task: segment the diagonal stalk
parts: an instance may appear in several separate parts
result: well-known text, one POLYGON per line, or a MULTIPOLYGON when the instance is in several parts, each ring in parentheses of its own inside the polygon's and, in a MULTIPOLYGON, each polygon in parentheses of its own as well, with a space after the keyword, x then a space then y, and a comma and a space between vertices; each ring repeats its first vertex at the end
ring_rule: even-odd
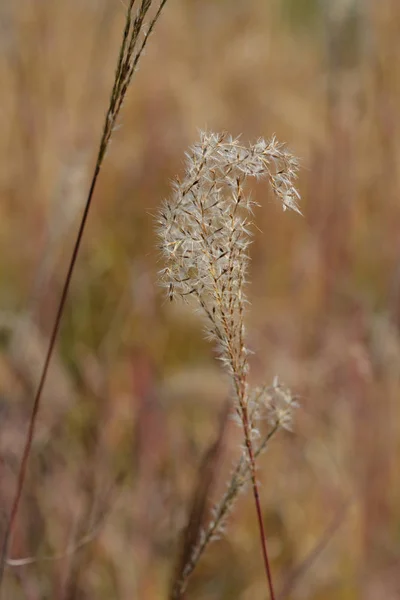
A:
POLYGON ((42 394, 60 326, 73 273, 79 252, 100 170, 119 113, 136 67, 142 55, 150 35, 156 23, 167 0, 160 0, 158 8, 151 20, 136 53, 134 53, 137 42, 142 31, 145 17, 153 0, 142 0, 135 19, 131 19, 135 0, 130 0, 127 10, 126 19, 113 86, 104 123, 96 161, 90 186, 64 283, 43 366, 37 390, 35 395, 23 452, 17 478, 16 489, 6 527, 0 553, 0 595, 11 537, 13 532, 26 476, 29 457, 31 451, 42 394))
POLYGON ((28 461, 33 441, 37 416, 39 410, 42 393, 47 376, 50 362, 61 321, 68 293, 73 272, 76 262, 92 200, 93 194, 100 169, 100 164, 97 162, 90 189, 71 258, 64 284, 56 316, 47 351, 37 391, 35 396, 23 453, 19 470, 17 482, 16 491, 7 523, 1 550, 0 565, 0 588, 3 580, 4 572, 11 535, 13 530, 22 492, 27 470, 28 461))

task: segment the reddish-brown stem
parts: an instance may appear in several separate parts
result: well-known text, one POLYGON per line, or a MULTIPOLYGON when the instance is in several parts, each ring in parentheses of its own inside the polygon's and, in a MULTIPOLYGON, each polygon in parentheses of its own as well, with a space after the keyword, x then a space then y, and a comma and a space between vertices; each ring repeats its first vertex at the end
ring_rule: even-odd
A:
POLYGON ((247 391, 246 374, 242 369, 238 368, 233 352, 230 353, 233 372, 239 374, 233 378, 237 397, 239 403, 241 420, 244 434, 246 448, 248 453, 254 500, 255 500, 257 519, 261 545, 265 570, 269 588, 270 600, 275 600, 275 596, 269 559, 268 555, 265 531, 263 520, 256 473, 255 457, 251 437, 251 426, 248 413, 247 404, 247 391))
POLYGON ((136 19, 134 23, 135 27, 131 30, 132 16, 132 11, 135 0, 130 0, 127 12, 126 22, 119 54, 118 64, 109 105, 104 124, 97 157, 90 186, 64 283, 41 374, 34 400, 17 480, 16 489, 5 531, 0 556, 0 596, 8 551, 22 494, 23 487, 26 476, 28 461, 33 441, 37 417, 50 363, 61 322, 72 277, 79 251, 100 169, 111 137, 114 126, 136 66, 142 54, 153 29, 167 0, 161 0, 157 11, 151 21, 138 50, 133 57, 135 45, 138 40, 146 14, 151 5, 151 1, 143 0, 136 19), (125 79, 121 78, 121 71, 123 67, 129 71, 125 75, 125 79), (125 51, 129 44, 129 53, 125 51))
POLYGON ((86 203, 68 269, 63 288, 46 355, 38 387, 35 396, 27 434, 19 471, 18 475, 15 495, 13 500, 9 518, 7 522, 1 551, 0 564, 0 589, 2 583, 9 545, 11 537, 14 527, 26 475, 28 460, 32 445, 37 417, 39 409, 42 393, 46 379, 51 358, 54 348, 72 276, 79 250, 91 204, 94 190, 100 169, 100 164, 98 160, 97 162, 86 203))
POLYGON ((266 538, 260 500, 257 480, 256 475, 256 470, 254 453, 250 435, 250 428, 248 416, 247 407, 243 402, 241 405, 242 417, 242 421, 246 446, 249 458, 253 493, 256 507, 256 511, 264 564, 267 578, 270 596, 270 600, 275 600, 271 569, 268 555, 266 538))

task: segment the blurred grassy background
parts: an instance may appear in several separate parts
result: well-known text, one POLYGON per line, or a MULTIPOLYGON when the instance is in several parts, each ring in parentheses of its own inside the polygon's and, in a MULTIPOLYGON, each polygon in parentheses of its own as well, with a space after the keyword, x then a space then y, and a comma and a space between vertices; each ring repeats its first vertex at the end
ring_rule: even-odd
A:
MULTIPOLYGON (((11 556, 50 556, 86 540, 77 552, 7 570, 7 598, 82 600, 110 598, 151 600, 166 597, 179 546, 179 537, 202 455, 215 437, 227 392, 226 382, 202 333, 202 323, 182 303, 167 303, 156 285, 158 262, 153 217, 175 174, 182 171, 183 151, 197 139, 198 129, 226 130, 247 140, 274 134, 302 159, 300 185, 304 218, 281 212, 263 184, 252 191, 260 205, 252 254, 248 339, 254 351, 251 377, 259 384, 277 375, 302 399, 293 434, 280 435, 260 462, 263 501, 277 589, 286 588, 292 600, 388 600, 400 598, 400 218, 399 141, 400 65, 398 59, 400 6, 397 0, 330 0, 170 0, 135 78, 103 168, 42 406, 29 474, 11 556), (305 566, 299 578, 293 580, 299 565, 305 566)), ((87 191, 111 86, 124 16, 124 4, 116 0, 4 0, 0 5, 0 159, 0 311, 1 519, 7 514, 31 404, 80 213, 87 191)), ((243 497, 233 516, 225 538, 210 548, 190 584, 188 597, 195 599, 265 598, 266 588, 251 497, 243 497)), ((233 428, 219 481, 226 481, 237 442, 233 428)))

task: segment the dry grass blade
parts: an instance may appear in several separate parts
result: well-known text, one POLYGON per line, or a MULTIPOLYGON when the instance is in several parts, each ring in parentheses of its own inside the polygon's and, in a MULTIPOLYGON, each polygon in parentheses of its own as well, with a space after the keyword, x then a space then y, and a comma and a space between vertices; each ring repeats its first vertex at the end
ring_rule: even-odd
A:
MULTIPOLYGON (((210 543, 218 538, 223 531, 226 520, 233 508, 235 502, 239 495, 246 487, 249 482, 250 468, 249 462, 243 454, 234 468, 226 489, 221 499, 212 509, 212 517, 197 537, 197 543, 190 548, 191 552, 186 558, 185 565, 181 573, 180 580, 175 584, 180 594, 175 597, 179 598, 185 590, 189 579, 199 562, 204 552, 210 543)), ((279 424, 278 422, 264 438, 259 445, 255 453, 256 458, 264 451, 269 441, 279 429, 279 424)))
POLYGON ((121 45, 115 78, 108 109, 102 132, 98 153, 88 194, 78 230, 75 243, 63 287, 43 367, 34 401, 24 448, 17 479, 16 491, 6 525, 0 556, 0 595, 10 541, 21 497, 26 474, 27 466, 34 435, 36 422, 43 390, 46 380, 51 358, 60 326, 66 300, 73 272, 75 266, 98 178, 106 151, 119 113, 131 80, 144 49, 165 4, 167 0, 161 0, 155 13, 147 25, 147 31, 144 31, 146 16, 153 2, 152 0, 142 0, 134 18, 133 9, 135 0, 130 0, 126 16, 126 22, 121 45))
POLYGON ((193 569, 191 566, 193 554, 198 546, 205 520, 208 503, 212 490, 224 442, 224 437, 230 409, 229 403, 227 403, 221 415, 219 429, 215 442, 210 446, 204 456, 199 470, 198 483, 194 490, 188 522, 183 535, 183 542, 179 560, 171 587, 170 600, 179 600, 184 592, 187 583, 188 575, 193 569))

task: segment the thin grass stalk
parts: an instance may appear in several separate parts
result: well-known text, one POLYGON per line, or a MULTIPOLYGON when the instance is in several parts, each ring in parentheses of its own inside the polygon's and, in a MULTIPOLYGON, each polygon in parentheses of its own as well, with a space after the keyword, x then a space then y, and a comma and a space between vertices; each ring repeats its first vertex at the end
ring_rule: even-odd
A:
POLYGON ((256 475, 255 452, 253 446, 250 421, 248 410, 247 379, 247 369, 240 369, 234 374, 237 398, 239 403, 241 420, 243 430, 245 445, 247 450, 252 489, 255 505, 260 541, 264 565, 270 596, 270 600, 275 600, 275 596, 270 563, 267 547, 267 543, 260 500, 259 489, 256 475))
POLYGON ((245 443, 248 451, 253 494, 255 504, 261 545, 265 570, 267 578, 270 596, 271 600, 275 600, 275 596, 271 570, 267 547, 266 537, 260 501, 258 484, 256 476, 256 467, 253 447, 250 435, 250 430, 248 420, 247 408, 245 407, 243 414, 243 427, 245 439, 245 443))
MULTIPOLYGON (((204 552, 211 542, 217 538, 222 530, 227 517, 230 513, 234 503, 248 482, 249 468, 249 461, 242 455, 232 472, 228 485, 221 499, 214 507, 212 513, 212 517, 207 524, 203 532, 199 541, 192 550, 192 552, 183 569, 181 577, 175 583, 173 592, 171 596, 171 600, 180 600, 186 589, 190 577, 197 566, 204 552)), ((275 434, 280 428, 280 423, 277 422, 263 439, 256 449, 255 454, 256 459, 265 449, 268 443, 275 434)))
POLYGON ((135 50, 142 32, 146 15, 152 4, 152 0, 142 0, 141 4, 134 19, 132 14, 135 0, 130 0, 127 11, 125 24, 114 81, 109 104, 104 123, 96 161, 90 186, 64 283, 43 366, 37 390, 35 395, 23 452, 17 478, 16 489, 6 527, 1 549, 0 562, 0 596, 4 578, 4 574, 10 542, 13 531, 26 477, 28 461, 33 442, 37 417, 50 363, 61 322, 70 285, 80 248, 98 178, 113 130, 133 75, 156 23, 167 0, 161 0, 158 8, 151 20, 136 53, 135 50))
POLYGON ((215 440, 208 448, 199 467, 197 481, 192 494, 191 507, 189 511, 187 523, 182 536, 182 546, 168 596, 170 600, 178 600, 182 597, 187 581, 188 565, 192 564, 194 556, 199 546, 199 541, 204 538, 203 531, 206 526, 206 514, 210 498, 214 487, 225 440, 226 428, 230 414, 230 403, 228 400, 219 419, 219 429, 215 440))

